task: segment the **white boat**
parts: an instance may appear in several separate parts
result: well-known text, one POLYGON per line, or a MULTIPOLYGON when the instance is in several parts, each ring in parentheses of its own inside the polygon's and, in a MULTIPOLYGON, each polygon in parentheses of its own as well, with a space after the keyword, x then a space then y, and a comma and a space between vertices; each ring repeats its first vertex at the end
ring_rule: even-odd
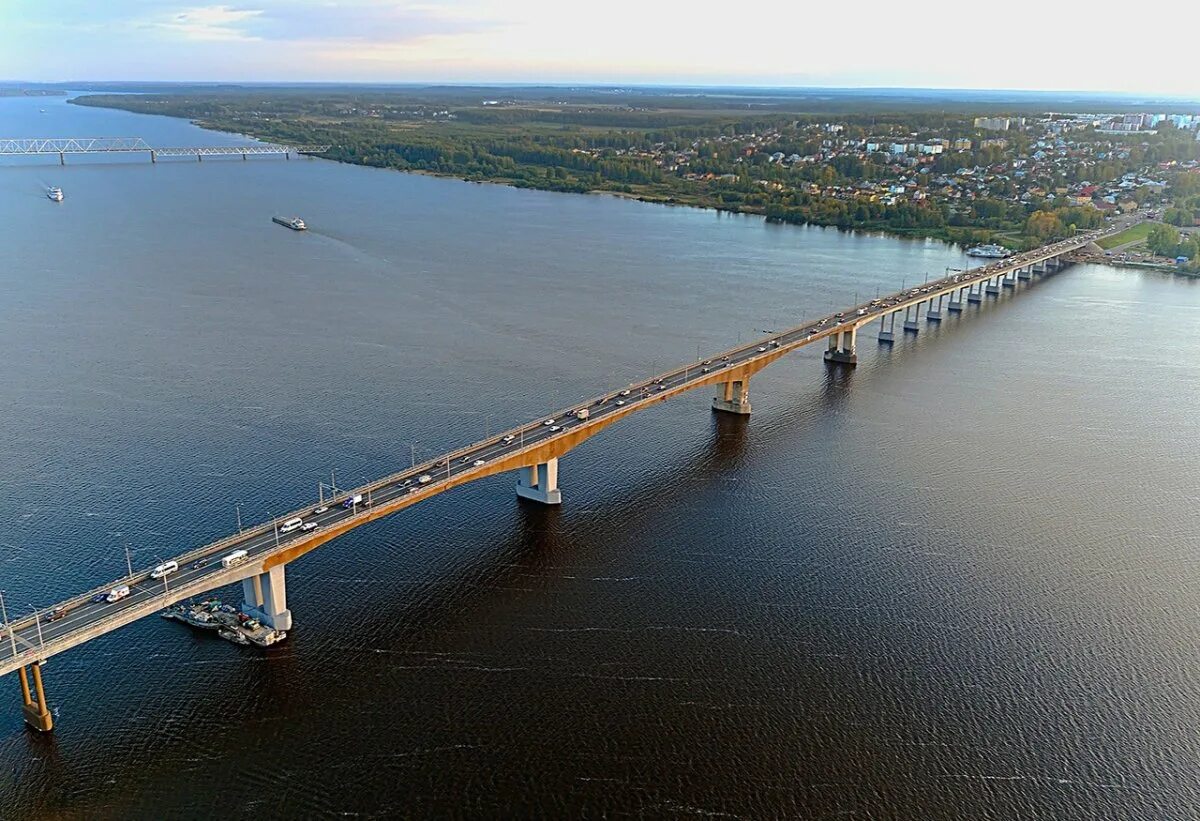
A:
POLYGON ((47 197, 52 200, 58 202, 64 201, 64 196, 62 189, 58 187, 52 187, 47 190, 47 197))
POLYGON ((296 231, 302 231, 306 230, 306 224, 301 218, 297 217, 286 218, 275 216, 271 219, 278 224, 296 231))
POLYGON ((967 255, 972 257, 995 258, 1004 258, 1010 256, 1013 252, 999 245, 993 244, 986 244, 973 247, 967 250, 967 255))

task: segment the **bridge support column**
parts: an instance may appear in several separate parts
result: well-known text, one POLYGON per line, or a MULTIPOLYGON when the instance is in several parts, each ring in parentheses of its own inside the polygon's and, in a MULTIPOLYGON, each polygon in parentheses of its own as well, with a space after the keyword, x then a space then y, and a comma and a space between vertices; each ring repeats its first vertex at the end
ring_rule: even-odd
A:
POLYGON ((824 360, 828 363, 851 365, 857 365, 856 344, 857 327, 851 326, 850 328, 833 334, 829 337, 829 346, 824 355, 824 360))
POLYGON ((905 309, 905 320, 903 324, 903 330, 907 332, 918 333, 920 329, 919 318, 920 320, 920 309, 922 302, 914 306, 910 306, 905 309))
POLYGON ((942 306, 944 295, 937 297, 937 303, 935 308, 933 299, 930 300, 930 306, 927 311, 926 316, 927 321, 932 322, 940 322, 942 319, 942 306))
POLYGON ((279 565, 268 571, 243 580, 243 599, 241 611, 278 631, 290 630, 292 626, 292 614, 287 607, 286 592, 285 565, 279 565))
POLYGON ((149 153, 152 164, 155 164, 157 160, 156 157, 156 153, 153 149, 149 153))
POLYGON ((202 162, 202 155, 199 153, 197 153, 197 160, 198 162, 202 162))
POLYGON ((1027 267, 1023 267, 1017 270, 1016 275, 1018 280, 1028 281, 1032 279, 1032 265, 1027 267))
POLYGON ((1015 270, 1007 274, 1000 277, 1000 283, 1003 288, 1014 288, 1017 282, 1015 270))
POLYGON ((516 490, 518 497, 527 499, 545 504, 554 505, 561 504, 562 499, 561 492, 558 486, 558 458, 553 458, 544 463, 521 468, 519 472, 516 490))
POLYGON ((751 414, 751 405, 748 393, 749 376, 739 379, 731 380, 724 383, 723 395, 716 397, 712 400, 712 410, 743 415, 751 414))
POLYGON ((32 694, 25 666, 18 668, 20 684, 22 692, 24 721, 33 729, 40 732, 50 732, 53 728, 53 718, 48 708, 41 673, 41 662, 34 662, 29 668, 32 674, 34 688, 32 694))
POLYGON ((967 303, 981 303, 983 298, 983 282, 981 281, 978 283, 974 283, 967 288, 967 303))
POLYGON ((951 294, 950 298, 947 303, 946 308, 947 312, 961 312, 963 309, 963 299, 964 289, 960 289, 951 294))
POLYGON ((998 295, 1001 291, 1000 287, 995 279, 989 279, 985 288, 985 293, 994 295, 998 295))
POLYGON ((60 160, 60 165, 65 166, 65 153, 63 152, 59 152, 60 160))
POLYGON ((893 311, 885 316, 881 316, 880 321, 880 330, 878 336, 878 341, 886 343, 890 343, 894 342, 894 337, 895 319, 898 311, 893 311), (890 320, 890 324, 885 324, 890 320))

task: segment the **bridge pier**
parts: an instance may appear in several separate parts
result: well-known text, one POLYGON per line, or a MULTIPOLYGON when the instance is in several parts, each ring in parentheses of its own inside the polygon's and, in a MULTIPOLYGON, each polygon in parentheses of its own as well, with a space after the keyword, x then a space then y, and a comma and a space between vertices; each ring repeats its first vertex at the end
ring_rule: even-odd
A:
POLYGON ((1016 275, 1018 280, 1028 281, 1032 279, 1032 266, 1026 266, 1028 267, 1023 267, 1017 270, 1016 275))
POLYGON ((905 320, 903 324, 903 331, 914 333, 919 333, 920 327, 919 321, 920 319, 920 308, 923 303, 919 303, 914 306, 908 306, 905 310, 905 320))
POLYGON ((152 149, 149 153, 150 155, 150 159, 152 164, 155 164, 157 160, 156 156, 156 152, 152 149))
POLYGON ((942 306, 944 295, 940 295, 937 299, 937 305, 935 309, 933 299, 930 300, 930 305, 926 313, 926 320, 929 322, 940 322, 942 319, 942 306))
POLYGON ((243 580, 243 601, 241 607, 242 612, 279 631, 291 630, 292 624, 292 613, 287 609, 286 594, 285 565, 279 565, 267 571, 243 580))
POLYGON ((22 692, 24 721, 33 729, 39 732, 50 732, 53 728, 53 718, 47 705, 41 673, 41 661, 36 661, 29 667, 32 674, 34 689, 32 694, 25 666, 18 668, 20 684, 22 692))
POLYGON ((894 337, 895 321, 898 311, 893 311, 885 316, 881 316, 880 321, 880 330, 878 336, 878 341, 886 343, 890 343, 894 342, 894 337), (890 319, 890 324, 885 326, 888 319, 890 319))
POLYGON ((967 303, 981 303, 983 298, 983 282, 981 281, 977 283, 972 283, 967 290, 967 303))
POLYGON ((997 295, 1001 293, 1001 289, 995 278, 987 280, 985 291, 986 294, 997 295))
POLYGON ((748 390, 749 376, 724 382, 723 396, 714 397, 712 401, 712 410, 743 415, 751 414, 751 404, 749 399, 748 390))
POLYGON ((965 289, 961 289, 961 288, 951 294, 951 298, 947 301, 946 310, 949 312, 961 312, 963 309, 963 296, 965 289))
POLYGON ((828 363, 851 365, 857 365, 856 344, 856 327, 852 326, 849 328, 835 333, 829 336, 829 346, 824 355, 824 360, 828 363))
POLYGON ((63 152, 59 152, 60 160, 60 165, 65 166, 65 153, 63 152))
POLYGON ((561 504, 562 499, 561 492, 558 486, 558 458, 553 458, 544 463, 520 468, 516 489, 517 496, 544 504, 554 505, 561 504))

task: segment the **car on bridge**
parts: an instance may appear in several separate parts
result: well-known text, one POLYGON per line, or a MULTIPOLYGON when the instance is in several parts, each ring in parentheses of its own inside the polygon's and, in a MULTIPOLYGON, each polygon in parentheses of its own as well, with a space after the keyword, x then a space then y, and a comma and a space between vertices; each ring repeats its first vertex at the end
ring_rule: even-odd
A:
POLYGON ((53 622, 64 618, 67 614, 67 608, 64 606, 60 606, 53 609, 48 615, 46 620, 49 622, 53 622))
POLYGON ((150 574, 152 579, 161 579, 179 570, 179 566, 176 561, 172 560, 156 566, 150 574))
POLYGON ((121 585, 110 590, 105 599, 107 603, 114 603, 126 597, 130 594, 130 587, 127 585, 121 585))

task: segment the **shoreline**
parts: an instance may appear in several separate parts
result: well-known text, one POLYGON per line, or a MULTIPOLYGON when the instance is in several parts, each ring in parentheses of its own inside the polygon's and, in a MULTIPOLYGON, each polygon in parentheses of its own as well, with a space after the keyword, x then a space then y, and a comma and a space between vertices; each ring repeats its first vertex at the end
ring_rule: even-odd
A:
MULTIPOLYGON (((649 204, 691 208, 713 212, 758 217, 769 223, 833 229, 842 232, 886 237, 901 240, 932 240, 964 252, 973 243, 954 240, 932 233, 916 230, 909 232, 891 230, 883 227, 845 227, 809 222, 798 223, 783 219, 772 219, 765 213, 765 209, 722 207, 693 202, 681 202, 670 196, 658 197, 630 192, 600 189, 589 189, 585 191, 568 191, 528 184, 523 185, 501 178, 473 179, 456 174, 420 169, 404 169, 317 155, 312 157, 355 166, 422 175, 442 179, 451 179, 467 183, 500 185, 516 188, 562 194, 602 195, 649 204)), ((149 116, 161 116, 179 120, 185 120, 196 127, 216 133, 241 137, 258 142, 282 142, 278 139, 222 128, 205 121, 167 114, 154 114, 113 106, 76 102, 93 95, 82 94, 65 101, 70 104, 121 111, 149 116)), ((965 226, 964 230, 973 230, 965 226)))

